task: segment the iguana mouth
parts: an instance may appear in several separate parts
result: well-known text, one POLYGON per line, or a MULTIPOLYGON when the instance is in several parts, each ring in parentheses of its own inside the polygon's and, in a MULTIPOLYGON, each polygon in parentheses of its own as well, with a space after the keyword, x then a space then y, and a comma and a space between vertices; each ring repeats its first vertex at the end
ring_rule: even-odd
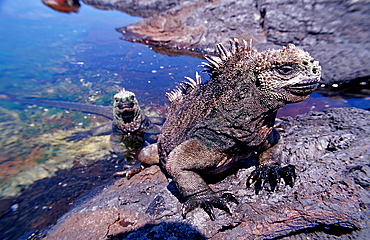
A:
POLYGON ((135 104, 133 102, 125 101, 126 102, 122 102, 117 105, 117 110, 121 111, 119 112, 129 111, 133 111, 134 109, 135 104))
POLYGON ((310 94, 318 87, 319 83, 318 84, 319 80, 317 79, 309 79, 302 81, 299 83, 285 87, 286 90, 296 95, 301 95, 301 96, 310 94))
POLYGON ((121 102, 117 105, 115 109, 117 116, 125 123, 130 123, 134 120, 135 116, 135 109, 136 111, 135 105, 133 102, 125 101, 126 102, 121 102))

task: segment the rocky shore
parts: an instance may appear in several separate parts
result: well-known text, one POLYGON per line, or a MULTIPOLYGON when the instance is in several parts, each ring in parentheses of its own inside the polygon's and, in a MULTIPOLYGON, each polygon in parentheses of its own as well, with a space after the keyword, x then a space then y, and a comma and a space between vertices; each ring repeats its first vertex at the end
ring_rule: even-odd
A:
POLYGON ((304 1, 246 0, 220 0, 206 1, 202 0, 190 1, 166 0, 157 1, 151 0, 136 0, 83 0, 85 3, 101 9, 116 9, 144 19, 128 26, 123 26, 117 30, 123 34, 123 39, 130 41, 143 43, 152 46, 154 50, 168 54, 189 54, 195 56, 202 57, 202 53, 213 53, 215 44, 220 42, 227 45, 230 38, 237 38, 252 39, 254 46, 261 50, 268 48, 279 48, 290 43, 300 46, 310 53, 315 59, 319 60, 323 70, 322 82, 328 86, 335 86, 358 79, 362 80, 368 83, 370 74, 370 23, 368 19, 370 12, 370 5, 367 0, 326 1, 310 0, 304 1))
POLYGON ((217 220, 211 221, 206 213, 199 209, 189 213, 186 219, 182 219, 180 212, 181 207, 175 187, 168 182, 157 166, 152 166, 129 180, 119 179, 94 191, 74 204, 70 211, 58 220, 57 224, 38 235, 47 239, 309 239, 367 239, 370 233, 370 214, 369 210, 370 198, 370 150, 368 146, 370 139, 370 111, 351 108, 334 108, 321 112, 312 112, 292 118, 290 117, 279 119, 285 144, 283 151, 284 162, 296 165, 298 177, 293 188, 281 186, 276 193, 264 191, 257 195, 252 188, 246 188, 246 178, 255 167, 247 164, 235 169, 211 184, 214 190, 228 190, 234 192, 240 203, 232 205, 233 215, 231 216, 222 211, 216 210, 217 220))
MULTIPOLYGON (((169 183, 158 166, 152 166, 130 179, 113 179, 108 183, 97 188, 76 202, 67 213, 62 216, 55 225, 27 235, 24 239, 288 239, 367 239, 370 234, 369 226, 370 182, 370 111, 351 108, 333 108, 320 112, 311 112, 292 118, 288 117, 279 119, 285 144, 283 149, 284 163, 296 165, 297 179, 293 189, 282 184, 275 193, 264 191, 256 195, 253 188, 247 188, 245 183, 248 176, 254 169, 254 159, 248 161, 210 183, 213 190, 228 190, 234 192, 240 203, 231 205, 233 216, 216 209, 217 220, 213 221, 201 210, 192 211, 184 220, 181 216, 181 200, 173 184, 169 183)), ((202 58, 206 54, 212 54, 216 43, 228 44, 229 38, 252 39, 254 46, 262 50, 292 43, 303 48, 319 61, 323 70, 322 82, 326 87, 319 90, 330 95, 327 89, 343 85, 352 88, 354 83, 363 86, 369 84, 370 68, 370 24, 368 20, 370 5, 367 0, 324 1, 312 0, 301 1, 241 0, 182 1, 176 0, 81 0, 85 3, 100 9, 116 9, 144 19, 127 26, 117 26, 124 40, 146 44, 156 51, 170 55, 186 54, 202 58)), ((369 96, 368 88, 364 95, 369 96)))

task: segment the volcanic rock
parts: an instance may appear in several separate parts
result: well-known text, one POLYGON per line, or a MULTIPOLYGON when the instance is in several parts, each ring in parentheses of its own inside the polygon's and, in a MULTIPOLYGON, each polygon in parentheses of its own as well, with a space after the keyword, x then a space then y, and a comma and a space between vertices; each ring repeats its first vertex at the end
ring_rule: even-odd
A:
POLYGON ((163 0, 159 1, 101 0, 84 0, 84 2, 99 8, 111 8, 120 10, 136 16, 144 17, 145 19, 118 29, 127 41, 140 42, 155 47, 154 50, 171 55, 176 54, 188 54, 199 57, 199 52, 212 54, 216 43, 228 44, 229 39, 236 38, 240 39, 253 40, 253 45, 260 50, 268 48, 279 48, 290 43, 300 46, 310 53, 315 59, 319 60, 322 66, 322 82, 330 86, 334 84, 340 84, 361 78, 368 82, 370 73, 370 22, 368 17, 370 13, 370 5, 368 0, 325 1, 311 0, 302 1, 250 0, 221 0, 205 1, 201 0, 191 1, 163 0))
POLYGON ((129 180, 125 179, 118 179, 112 184, 103 186, 81 199, 52 227, 42 233, 46 239, 255 239, 367 239, 370 233, 370 210, 370 147, 370 111, 353 108, 333 108, 320 112, 310 112, 295 118, 287 117, 278 120, 284 141, 283 163, 296 165, 297 177, 294 188, 286 187, 282 182, 276 192, 263 191, 256 195, 253 188, 246 188, 246 179, 254 168, 255 161, 249 160, 224 175, 212 180, 210 185, 215 191, 224 190, 233 191, 240 203, 231 205, 233 212, 232 216, 215 208, 216 220, 212 222, 202 209, 197 209, 189 213, 186 219, 182 219, 180 198, 173 183, 169 183, 157 165, 149 167, 129 180))

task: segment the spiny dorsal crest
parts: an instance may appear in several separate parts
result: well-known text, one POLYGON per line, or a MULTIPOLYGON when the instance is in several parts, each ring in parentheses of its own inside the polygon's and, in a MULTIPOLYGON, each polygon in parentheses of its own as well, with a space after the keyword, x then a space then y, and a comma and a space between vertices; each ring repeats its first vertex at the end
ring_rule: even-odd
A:
POLYGON ((240 44, 238 39, 235 38, 230 40, 230 49, 225 48, 225 47, 222 43, 216 44, 216 48, 218 55, 219 56, 215 56, 207 55, 205 57, 208 62, 202 62, 202 66, 206 68, 204 71, 205 72, 213 73, 217 71, 232 57, 238 56, 242 53, 252 53, 254 52, 252 48, 252 40, 248 43, 246 40, 242 39, 243 44, 242 45, 240 44))
POLYGON ((122 94, 126 92, 125 88, 122 88, 118 93, 118 94, 122 94))
POLYGON ((189 81, 182 81, 180 84, 180 85, 170 92, 166 93, 166 97, 168 98, 170 102, 172 102, 179 98, 183 95, 188 93, 197 87, 202 81, 200 76, 198 72, 196 72, 195 80, 189 77, 184 77, 189 81))
MULTIPOLYGON (((237 56, 236 57, 247 54, 247 56, 254 54, 256 50, 252 49, 252 41, 248 42, 243 39, 243 44, 240 44, 238 39, 235 38, 230 40, 230 49, 225 48, 222 43, 217 44, 216 48, 218 56, 205 55, 205 57, 208 62, 202 62, 202 66, 206 68, 203 72, 207 72, 212 74, 220 71, 221 67, 228 61, 233 57, 237 56)), ((200 76, 196 71, 196 80, 188 77, 184 77, 189 81, 184 81, 177 87, 172 91, 165 94, 171 103, 172 102, 196 88, 201 82, 200 76)))

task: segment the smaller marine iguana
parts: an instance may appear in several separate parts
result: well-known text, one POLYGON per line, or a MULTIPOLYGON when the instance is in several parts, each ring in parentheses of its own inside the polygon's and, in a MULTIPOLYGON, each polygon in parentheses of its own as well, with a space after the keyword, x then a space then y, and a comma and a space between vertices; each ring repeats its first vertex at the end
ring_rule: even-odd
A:
POLYGON ((111 133, 110 138, 110 145, 115 153, 122 154, 129 163, 135 163, 137 155, 144 145, 144 133, 150 128, 151 124, 149 118, 142 113, 141 109, 134 93, 123 89, 114 95, 113 108, 111 110, 112 121, 105 124, 86 131, 72 133, 72 136, 64 138, 68 141, 78 141, 88 137, 104 134, 111 133))
MULTIPOLYGON (((134 93, 128 91, 123 88, 116 94, 114 96, 113 108, 111 107, 97 105, 59 101, 30 98, 24 98, 22 99, 3 94, 1 96, 1 100, 10 100, 20 102, 27 104, 35 104, 74 110, 91 113, 103 116, 111 120, 105 124, 86 131, 73 133, 72 136, 66 137, 65 140, 70 141, 78 141, 90 137, 110 133, 110 145, 114 152, 118 154, 122 154, 125 159, 129 164, 133 164, 137 163, 137 156, 139 152, 143 147, 145 143, 144 134, 149 132, 155 134, 159 133, 159 126, 153 125, 147 116, 145 116, 141 109, 134 93)), ((117 177, 125 173, 117 173, 117 177)))
POLYGON ((210 176, 221 173, 243 160, 247 160, 257 152, 259 164, 249 177, 246 186, 255 185, 256 193, 265 188, 273 192, 280 181, 284 179, 285 184, 292 187, 295 179, 295 169, 293 165, 281 166, 281 144, 279 133, 274 127, 277 110, 290 103, 303 101, 317 88, 321 74, 321 67, 308 53, 291 44, 278 50, 267 50, 263 52, 259 52, 247 43, 239 44, 238 40, 232 40, 230 51, 221 44, 217 45, 219 56, 207 56, 208 63, 204 63, 206 70, 210 75, 210 81, 202 83, 198 73, 195 79, 189 79, 167 95, 171 103, 167 119, 158 138, 158 142, 143 149, 138 158, 148 164, 159 164, 165 174, 173 179, 184 200, 182 211, 183 218, 189 212, 196 208, 201 207, 214 221, 215 215, 212 208, 218 208, 231 214, 229 202, 238 202, 232 193, 223 191, 217 192, 213 191, 204 180, 204 176, 210 176), (160 158, 152 153, 157 151, 160 158))

